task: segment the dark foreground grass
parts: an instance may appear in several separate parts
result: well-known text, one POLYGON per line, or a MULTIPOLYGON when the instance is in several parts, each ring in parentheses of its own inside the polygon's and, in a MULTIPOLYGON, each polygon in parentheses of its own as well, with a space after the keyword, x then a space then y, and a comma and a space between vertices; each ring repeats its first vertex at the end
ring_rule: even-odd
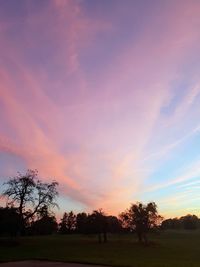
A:
POLYGON ((152 235, 150 239, 154 242, 149 246, 145 247, 138 244, 133 235, 116 235, 110 236, 110 241, 106 244, 97 244, 95 237, 90 237, 75 235, 58 236, 30 237, 20 238, 19 245, 11 247, 5 245, 0 247, 0 261, 10 261, 34 259, 86 263, 90 263, 117 266, 148 267, 200 267, 200 232, 196 231, 192 232, 164 232, 159 235, 152 235))

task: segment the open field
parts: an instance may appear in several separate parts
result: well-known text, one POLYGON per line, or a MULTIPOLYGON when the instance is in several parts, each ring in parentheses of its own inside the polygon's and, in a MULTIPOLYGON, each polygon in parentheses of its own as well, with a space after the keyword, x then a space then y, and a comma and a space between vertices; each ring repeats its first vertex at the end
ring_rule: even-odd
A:
POLYGON ((200 267, 200 231, 185 231, 176 232, 170 231, 161 233, 161 235, 152 235, 150 239, 154 242, 148 247, 140 246, 133 235, 111 235, 108 244, 98 244, 95 237, 91 237, 76 235, 32 237, 25 237, 20 239, 20 245, 13 247, 0 246, 0 261, 10 261, 34 259, 59 261, 83 263, 90 263, 106 265, 121 266, 146 267, 200 267))

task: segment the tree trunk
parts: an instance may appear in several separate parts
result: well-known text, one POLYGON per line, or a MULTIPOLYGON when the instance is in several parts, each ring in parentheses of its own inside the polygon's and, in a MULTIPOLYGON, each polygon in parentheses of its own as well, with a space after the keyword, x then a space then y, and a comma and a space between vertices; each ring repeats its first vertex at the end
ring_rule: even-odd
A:
POLYGON ((107 234, 106 230, 103 234, 104 239, 104 243, 107 243, 107 234))
POLYGON ((146 245, 148 245, 148 241, 147 234, 145 233, 143 233, 143 238, 145 246, 146 245))
POLYGON ((142 234, 139 230, 137 233, 138 238, 138 242, 141 243, 142 243, 142 234))
POLYGON ((98 233, 98 242, 101 243, 102 243, 101 233, 98 233))

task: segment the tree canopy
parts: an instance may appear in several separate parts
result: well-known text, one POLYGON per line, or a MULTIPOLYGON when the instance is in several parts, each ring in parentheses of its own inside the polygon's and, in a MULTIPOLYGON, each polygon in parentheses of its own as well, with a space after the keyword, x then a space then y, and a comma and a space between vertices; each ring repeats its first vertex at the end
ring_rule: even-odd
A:
POLYGON ((52 183, 42 182, 38 177, 38 170, 28 170, 25 174, 18 173, 18 175, 9 179, 5 184, 4 182, 5 189, 3 190, 3 194, 7 199, 7 206, 16 208, 20 216, 22 225, 24 225, 28 220, 33 218, 34 216, 39 214, 42 210, 46 209, 50 209, 53 207, 57 206, 56 199, 58 195, 57 187, 58 183, 55 181, 50 182, 52 183))
POLYGON ((137 233, 139 242, 143 242, 146 244, 148 243, 147 236, 147 232, 151 229, 156 227, 161 223, 162 219, 162 217, 158 214, 157 205, 153 202, 151 202, 145 205, 145 204, 138 202, 140 203, 132 204, 130 208, 124 212, 120 214, 120 217, 122 221, 124 226, 137 233))

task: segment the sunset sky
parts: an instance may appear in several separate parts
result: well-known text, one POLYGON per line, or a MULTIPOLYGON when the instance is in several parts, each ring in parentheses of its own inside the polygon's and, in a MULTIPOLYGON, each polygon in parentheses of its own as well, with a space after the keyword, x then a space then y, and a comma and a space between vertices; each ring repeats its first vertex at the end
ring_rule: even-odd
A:
POLYGON ((55 179, 59 182, 60 196, 58 200, 60 208, 57 213, 73 210, 77 212, 84 210, 89 212, 97 208, 102 208, 108 213, 117 214, 127 208, 135 201, 155 201, 158 205, 160 213, 165 216, 178 216, 190 213, 200 215, 200 0, 25 0, 1 0, 0 5, 0 185, 19 171, 23 173, 27 168, 38 169, 41 179, 48 181, 55 179))

